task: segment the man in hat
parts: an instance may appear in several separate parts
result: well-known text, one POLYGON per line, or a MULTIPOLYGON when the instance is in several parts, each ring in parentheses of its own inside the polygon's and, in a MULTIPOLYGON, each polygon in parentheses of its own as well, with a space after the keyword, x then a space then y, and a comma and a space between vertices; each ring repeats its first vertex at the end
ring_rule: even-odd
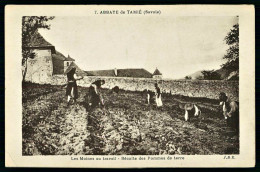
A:
POLYGON ((100 79, 97 80, 91 84, 89 90, 89 94, 91 97, 91 101, 89 103, 90 107, 91 106, 101 105, 104 106, 104 101, 101 91, 101 86, 105 84, 105 81, 100 79))
POLYGON ((74 101, 75 104, 77 97, 78 99, 78 90, 76 80, 82 79, 84 77, 78 77, 76 74, 76 68, 74 67, 70 69, 67 73, 67 79, 68 81, 66 90, 67 102, 69 106, 71 99, 72 97, 74 101))
POLYGON ((232 101, 229 99, 228 98, 224 92, 222 92, 219 95, 219 99, 221 107, 222 106, 224 118, 226 119, 227 125, 229 127, 233 129, 237 132, 239 132, 239 106, 238 102, 232 101))

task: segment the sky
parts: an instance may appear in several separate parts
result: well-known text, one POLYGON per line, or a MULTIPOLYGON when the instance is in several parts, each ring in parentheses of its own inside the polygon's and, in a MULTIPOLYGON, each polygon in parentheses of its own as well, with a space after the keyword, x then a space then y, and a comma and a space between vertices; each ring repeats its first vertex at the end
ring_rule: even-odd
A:
POLYGON ((39 31, 47 41, 54 45, 57 50, 67 56, 69 55, 76 60, 76 64, 83 70, 96 70, 134 68, 143 68, 152 73, 158 68, 165 78, 179 79, 200 70, 206 70, 219 69, 221 64, 225 62, 222 58, 228 47, 223 40, 234 24, 238 23, 238 18, 234 16, 200 17, 191 17, 187 16, 179 17, 162 17, 158 16, 144 17, 132 17, 108 16, 97 17, 93 16, 85 17, 64 17, 58 16, 49 22, 51 26, 50 30, 42 29, 39 31))

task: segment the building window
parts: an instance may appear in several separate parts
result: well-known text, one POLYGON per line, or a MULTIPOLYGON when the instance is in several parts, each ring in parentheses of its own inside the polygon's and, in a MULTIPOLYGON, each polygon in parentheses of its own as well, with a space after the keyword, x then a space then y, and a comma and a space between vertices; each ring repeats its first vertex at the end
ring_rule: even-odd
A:
POLYGON ((67 62, 67 66, 69 66, 69 62, 67 62))

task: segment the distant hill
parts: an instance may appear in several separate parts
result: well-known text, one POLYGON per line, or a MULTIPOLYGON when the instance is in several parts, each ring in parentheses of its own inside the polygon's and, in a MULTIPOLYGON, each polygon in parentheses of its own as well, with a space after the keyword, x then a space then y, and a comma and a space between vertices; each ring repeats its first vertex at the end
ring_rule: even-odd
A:
POLYGON ((190 76, 192 79, 196 79, 201 76, 202 76, 202 72, 201 74, 202 71, 203 70, 199 71, 198 71, 189 75, 186 76, 190 76))
MULTIPOLYGON (((217 72, 221 75, 221 79, 226 80, 224 79, 229 79, 227 80, 231 79, 231 75, 230 77, 231 73, 230 73, 226 70, 222 68, 219 69, 215 71, 217 72)), ((204 70, 199 70, 201 71, 198 71, 189 75, 186 76, 189 76, 193 79, 198 79, 198 78, 203 76, 202 71, 204 70)), ((232 73, 233 76, 235 74, 233 73, 232 73)))

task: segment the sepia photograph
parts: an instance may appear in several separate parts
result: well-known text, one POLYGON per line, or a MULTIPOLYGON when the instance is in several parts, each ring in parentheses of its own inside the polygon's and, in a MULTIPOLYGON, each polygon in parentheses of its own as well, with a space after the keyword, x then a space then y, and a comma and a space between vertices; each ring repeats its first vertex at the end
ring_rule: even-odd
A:
POLYGON ((62 13, 56 15, 52 12, 47 15, 41 12, 30 15, 20 14, 17 24, 20 36, 20 58, 16 57, 20 61, 19 78, 16 82, 21 84, 21 122, 20 127, 21 137, 18 141, 21 148, 19 154, 23 157, 68 156, 72 160, 92 160, 92 155, 102 155, 104 160, 135 160, 136 156, 146 156, 146 160, 166 160, 166 156, 177 156, 181 159, 189 155, 221 155, 222 159, 235 159, 241 155, 241 119, 241 112, 239 104, 241 97, 241 63, 240 47, 241 43, 240 24, 241 18, 239 14, 235 15, 226 14, 218 15, 161 15, 167 11, 159 7, 149 8, 145 7, 125 8, 103 8, 91 8, 91 15, 66 15, 62 13))
POLYGON ((143 19, 129 18, 125 20, 102 19, 79 17, 31 16, 23 16, 22 21, 22 51, 23 83, 22 87, 23 119, 22 132, 23 140, 23 155, 75 155, 79 154, 110 155, 126 155, 195 154, 239 154, 239 90, 239 17, 179 17, 152 19, 143 19))

